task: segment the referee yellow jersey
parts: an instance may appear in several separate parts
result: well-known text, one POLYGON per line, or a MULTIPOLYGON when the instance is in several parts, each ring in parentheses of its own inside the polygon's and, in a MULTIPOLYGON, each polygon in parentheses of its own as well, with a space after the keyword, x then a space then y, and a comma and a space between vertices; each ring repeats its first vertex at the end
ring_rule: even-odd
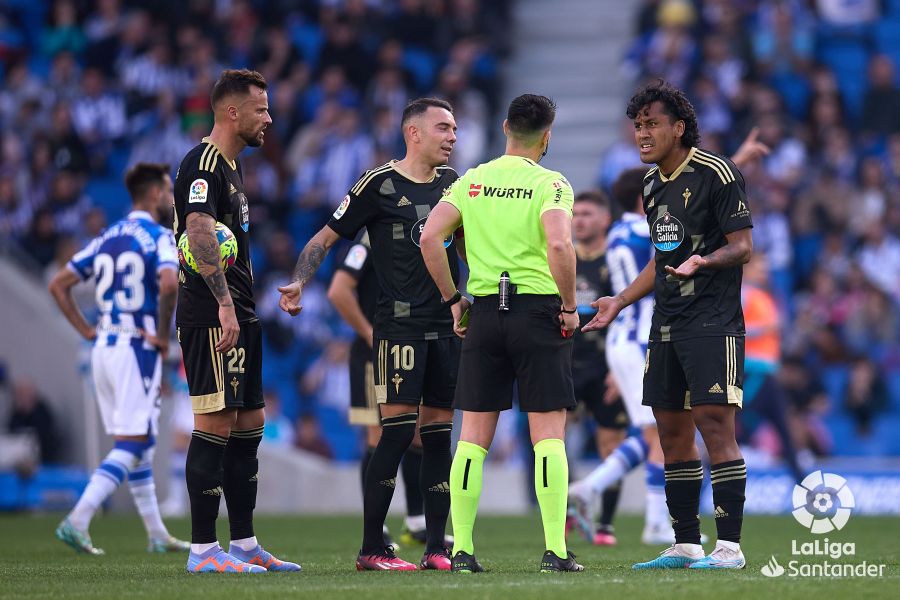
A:
POLYGON ((518 294, 559 294, 558 289, 549 269, 547 254, 547 241, 540 215, 549 210, 564 210, 572 214, 574 195, 570 184, 562 174, 546 169, 529 159, 521 156, 505 155, 470 169, 444 192, 442 200, 456 207, 461 215, 469 272, 467 291, 474 296, 485 296, 498 293, 498 282, 501 272, 508 271, 518 294))

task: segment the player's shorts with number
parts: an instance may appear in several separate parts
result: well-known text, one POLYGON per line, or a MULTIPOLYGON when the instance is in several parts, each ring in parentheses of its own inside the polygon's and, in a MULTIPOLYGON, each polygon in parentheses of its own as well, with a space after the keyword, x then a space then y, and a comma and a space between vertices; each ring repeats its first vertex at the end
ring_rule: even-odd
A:
POLYGON ((91 360, 96 396, 104 428, 108 435, 127 436, 137 436, 155 432, 159 414, 161 371, 161 358, 155 349, 145 348, 142 339, 135 339, 124 345, 96 346, 92 349, 91 360))
POLYGON ((375 337, 374 346, 374 374, 377 403, 422 405, 440 408, 451 408, 456 386, 461 344, 460 338, 454 336, 429 340, 398 341, 375 337))
POLYGON ((178 338, 181 345, 192 408, 195 415, 215 412, 228 408, 251 409, 262 408, 264 404, 262 385, 262 334, 260 322, 256 321, 240 324, 240 332, 235 347, 225 353, 216 352, 215 348, 222 336, 222 328, 194 327, 178 327, 178 338))

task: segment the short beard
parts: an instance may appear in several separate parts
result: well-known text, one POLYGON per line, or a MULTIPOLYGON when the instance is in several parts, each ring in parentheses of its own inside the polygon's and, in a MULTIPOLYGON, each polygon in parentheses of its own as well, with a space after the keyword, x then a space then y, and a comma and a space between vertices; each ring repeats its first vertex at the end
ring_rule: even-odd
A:
POLYGON ((258 132, 255 136, 249 136, 242 134, 238 134, 246 146, 251 147, 259 147, 263 145, 263 141, 264 140, 260 139, 258 132))

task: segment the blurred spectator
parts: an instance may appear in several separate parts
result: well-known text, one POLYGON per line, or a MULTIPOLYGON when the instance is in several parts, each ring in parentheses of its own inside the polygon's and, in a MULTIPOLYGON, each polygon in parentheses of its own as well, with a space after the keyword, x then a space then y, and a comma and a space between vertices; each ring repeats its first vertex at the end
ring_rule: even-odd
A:
POLYGON ((77 55, 83 51, 86 45, 86 38, 77 21, 77 9, 73 0, 55 0, 52 5, 49 25, 42 34, 41 46, 43 53, 49 58, 62 51, 69 51, 77 55))
POLYGON ((698 47, 689 31, 696 21, 696 13, 692 4, 686 0, 664 0, 660 4, 657 14, 658 28, 638 39, 628 53, 625 64, 626 71, 636 77, 660 76, 677 87, 686 87, 697 57, 698 47))
POLYGON ((10 171, 0 172, 0 236, 21 236, 29 227, 33 214, 33 208, 28 201, 19 194, 16 188, 14 176, 10 171))
POLYGON ((459 135, 451 157, 451 164, 461 173, 481 162, 486 151, 488 118, 488 106, 483 94, 469 85, 468 75, 463 67, 451 63, 441 70, 433 95, 447 100, 453 108, 453 114, 459 130, 459 135))
POLYGON ((63 170, 56 173, 52 181, 47 207, 52 212, 55 223, 55 230, 60 233, 74 234, 81 229, 84 218, 91 208, 91 199, 82 193, 79 179, 71 172, 63 170))
POLYGON ((372 73, 373 64, 371 58, 371 54, 364 49, 358 38, 358 32, 346 18, 340 16, 326 28, 326 39, 320 51, 319 58, 319 68, 322 73, 330 67, 339 66, 345 71, 348 82, 358 90, 362 90, 366 88, 372 73))
POLYGON ((615 181, 624 170, 642 165, 634 139, 634 126, 631 120, 623 119, 618 131, 619 137, 604 151, 599 170, 597 183, 599 187, 605 190, 610 190, 615 181))
POLYGON ((320 406, 325 406, 343 412, 347 412, 350 393, 348 372, 346 366, 349 358, 350 342, 345 339, 334 339, 327 344, 321 357, 314 361, 301 380, 301 388, 304 396, 317 398, 320 406))
POLYGON ((891 58, 885 55, 879 55, 872 57, 869 66, 869 86, 864 96, 861 127, 862 132, 879 136, 884 136, 900 132, 900 91, 896 84, 895 66, 891 58))
POLYGON ((312 157, 298 173, 295 190, 300 205, 306 208, 331 208, 342 198, 358 179, 359 175, 371 166, 373 150, 371 139, 363 133, 359 112, 351 108, 345 108, 340 111, 333 129, 322 138, 318 156, 312 157))
POLYGON ((312 412, 308 412, 301 415, 296 424, 296 431, 293 444, 295 448, 314 454, 329 460, 333 459, 333 452, 327 441, 322 434, 321 427, 317 417, 312 412))
POLYGON ((157 97, 155 107, 142 113, 133 120, 134 126, 140 132, 134 138, 128 164, 134 165, 140 162, 156 162, 171 165, 176 171, 182 159, 195 143, 183 130, 185 118, 178 112, 177 97, 172 90, 162 90, 157 97))
POLYGON ((264 392, 265 410, 265 426, 263 436, 263 441, 268 445, 285 447, 293 444, 295 435, 294 427, 290 420, 282 413, 280 399, 276 391, 269 389, 264 392))
POLYGON ((92 165, 85 144, 74 129, 71 116, 70 106, 64 102, 60 102, 53 108, 51 118, 51 126, 48 135, 51 148, 53 167, 62 171, 66 171, 80 175, 86 175, 90 168, 98 165, 92 165))
POLYGON ((885 293, 889 295, 896 301, 900 301, 900 240, 894 235, 886 231, 884 223, 880 220, 875 220, 868 223, 858 257, 859 263, 863 272, 869 280, 885 293))
POLYGON ((127 119, 124 99, 118 94, 107 90, 104 74, 98 69, 92 68, 85 70, 82 79, 82 93, 72 103, 72 120, 75 131, 81 140, 86 144, 90 154, 97 160, 101 157, 105 158, 112 148, 112 144, 124 135, 126 131, 127 119))
POLYGON ((853 417, 858 431, 862 435, 868 435, 871 430, 871 424, 876 412, 884 408, 887 404, 887 391, 885 383, 877 367, 872 360, 861 355, 852 362, 845 406, 853 417))
POLYGON ((819 14, 826 23, 841 26, 860 25, 874 22, 880 15, 880 4, 878 0, 816 0, 816 5, 819 14))
POLYGON ((40 394, 31 380, 23 377, 12 381, 12 410, 7 421, 7 432, 12 433, 31 433, 36 437, 40 448, 40 459, 42 463, 50 463, 59 460, 60 441, 53 414, 47 402, 40 394))
POLYGON ((53 213, 48 209, 39 209, 35 215, 29 231, 21 242, 23 249, 43 268, 51 263, 56 253, 56 246, 60 238, 57 232, 53 213))
POLYGON ((832 448, 832 439, 822 419, 828 410, 828 398, 820 382, 798 358, 790 357, 785 360, 778 377, 788 396, 789 402, 788 416, 794 442, 800 455, 801 464, 808 464, 813 457, 824 457, 830 455, 832 448))

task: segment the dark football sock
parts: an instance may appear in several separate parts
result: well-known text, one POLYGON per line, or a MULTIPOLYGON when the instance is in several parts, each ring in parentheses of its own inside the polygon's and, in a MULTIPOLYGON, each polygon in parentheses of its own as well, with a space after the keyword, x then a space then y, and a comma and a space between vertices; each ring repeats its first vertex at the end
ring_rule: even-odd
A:
POLYGON ((717 539, 736 543, 740 542, 745 495, 747 472, 745 463, 743 459, 732 461, 711 465, 711 476, 716 527, 717 527, 717 539))
POLYGON ((375 449, 374 447, 367 447, 362 457, 360 465, 360 481, 361 491, 364 496, 365 484, 366 475, 371 458, 374 453, 375 449))
POLYGON ((192 531, 191 542, 197 544, 216 543, 216 520, 219 511, 220 499, 223 493, 223 460, 228 439, 209 433, 193 430, 186 458, 185 477, 190 500, 192 531))
POLYGON ((225 449, 223 486, 228 513, 232 540, 254 537, 253 524, 253 513, 256 503, 258 483, 258 448, 262 438, 263 426, 253 429, 232 431, 225 449))
POLYGON ((389 417, 382 418, 383 431, 378 445, 369 462, 364 489, 364 525, 362 549, 363 554, 370 554, 382 548, 384 544, 383 535, 383 526, 396 485, 397 472, 403 456, 414 437, 418 416, 416 412, 412 412, 389 417))
POLYGON ((611 531, 613 521, 621 492, 621 483, 617 483, 605 489, 601 497, 601 511, 599 523, 602 528, 607 531, 611 531))
POLYGON ((449 476, 452 459, 450 448, 452 422, 438 422, 420 426, 420 434, 422 442, 421 489, 424 500, 424 508, 426 520, 426 552, 437 552, 444 549, 446 525, 450 509, 450 495, 449 476))
POLYGON ((401 472, 404 484, 407 509, 407 516, 414 516, 422 515, 424 511, 423 496, 421 488, 420 478, 423 462, 423 448, 419 448, 411 445, 404 454, 401 464, 401 472))
POLYGON ((703 475, 702 465, 699 460, 665 464, 665 488, 666 500, 675 534, 676 543, 700 544, 699 511, 699 500, 703 475))

